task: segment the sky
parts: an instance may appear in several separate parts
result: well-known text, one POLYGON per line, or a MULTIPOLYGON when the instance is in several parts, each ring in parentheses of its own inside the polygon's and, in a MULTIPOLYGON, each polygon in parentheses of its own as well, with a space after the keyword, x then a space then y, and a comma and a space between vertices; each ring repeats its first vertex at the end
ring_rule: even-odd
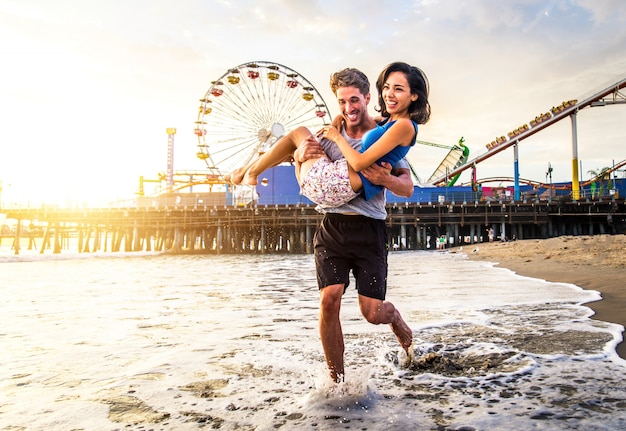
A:
MULTIPOLYGON (((269 61, 288 66, 308 79, 324 99, 333 117, 340 113, 327 81, 332 72, 349 66, 361 69, 373 82, 386 64, 400 60, 422 68, 430 80, 431 121, 420 127, 418 139, 451 146, 463 136, 472 158, 487 151, 485 145, 566 100, 581 99, 626 77, 626 3, 622 0, 470 0, 359 0, 351 1, 233 0, 0 0, 0 206, 24 205, 99 206, 135 198, 140 175, 152 180, 167 169, 167 127, 176 127, 174 169, 201 171, 206 165, 195 156, 197 139, 193 132, 199 101, 212 83, 232 67, 254 61, 269 61)), ((626 159, 626 104, 580 110, 578 117, 578 152, 583 180, 589 178, 588 170, 599 170, 626 159)), ((543 181, 550 162, 553 182, 572 180, 571 123, 566 119, 522 142, 519 147, 520 177, 543 181)), ((410 151, 410 160, 421 177, 430 177, 447 150, 419 145, 410 151)), ((508 149, 478 165, 477 177, 513 176, 513 151, 508 149)), ((468 170, 459 181, 469 181, 468 170)))

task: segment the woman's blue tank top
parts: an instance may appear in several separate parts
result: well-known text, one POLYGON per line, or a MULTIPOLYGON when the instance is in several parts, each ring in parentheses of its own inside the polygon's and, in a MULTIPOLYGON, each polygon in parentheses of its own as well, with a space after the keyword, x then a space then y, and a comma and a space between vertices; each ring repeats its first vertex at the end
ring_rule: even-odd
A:
MULTIPOLYGON (((364 134, 362 141, 360 152, 363 153, 377 141, 396 121, 380 123, 374 128, 364 134)), ((416 132, 412 142, 409 146, 397 146, 392 150, 377 161, 379 165, 384 161, 391 164, 392 167, 402 159, 405 157, 409 150, 414 145, 417 136, 418 126, 413 120, 412 122, 416 132)), ((362 192, 367 200, 384 190, 383 186, 373 184, 360 173, 359 174, 363 184, 363 188, 362 192)))

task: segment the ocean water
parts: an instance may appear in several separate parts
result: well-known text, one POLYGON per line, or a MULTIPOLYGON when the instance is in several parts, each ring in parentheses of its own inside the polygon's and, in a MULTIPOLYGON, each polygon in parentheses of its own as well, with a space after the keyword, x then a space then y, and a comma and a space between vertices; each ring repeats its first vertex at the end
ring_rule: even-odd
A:
POLYGON ((0 430, 339 430, 626 430, 626 362, 615 354, 615 346, 621 339, 621 326, 590 319, 592 311, 583 303, 599 299, 599 294, 570 285, 522 277, 489 263, 472 261, 460 252, 391 252, 388 296, 414 331, 413 355, 406 357, 387 325, 373 326, 360 317, 353 283, 343 298, 342 318, 346 347, 346 381, 338 385, 329 382, 317 329, 318 297, 312 255, 187 255, 109 253, 45 255, 23 253, 17 256, 0 249, 0 293, 2 312, 0 331, 0 430))

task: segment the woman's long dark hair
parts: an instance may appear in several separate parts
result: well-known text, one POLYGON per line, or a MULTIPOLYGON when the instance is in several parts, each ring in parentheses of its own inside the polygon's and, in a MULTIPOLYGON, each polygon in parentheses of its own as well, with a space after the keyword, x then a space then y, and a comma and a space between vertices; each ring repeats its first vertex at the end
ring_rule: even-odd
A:
POLYGON ((395 62, 388 65, 380 74, 377 80, 376 85, 378 93, 378 99, 379 107, 382 117, 389 117, 382 94, 383 86, 391 72, 402 72, 406 77, 410 87, 411 94, 418 94, 418 99, 410 104, 408 111, 411 119, 419 124, 424 124, 430 119, 431 109, 428 99, 429 91, 429 83, 427 78, 423 71, 416 67, 403 62, 395 62))

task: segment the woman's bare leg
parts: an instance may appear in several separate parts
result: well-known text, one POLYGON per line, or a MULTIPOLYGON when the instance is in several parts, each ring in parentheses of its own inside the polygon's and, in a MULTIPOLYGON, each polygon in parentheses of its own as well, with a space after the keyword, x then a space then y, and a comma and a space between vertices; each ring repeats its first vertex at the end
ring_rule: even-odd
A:
MULTIPOLYGON (((247 172, 252 166, 256 164, 259 159, 251 160, 247 165, 235 169, 230 173, 223 177, 224 181, 237 185, 243 184, 250 184, 246 182, 245 183, 244 178, 247 172)), ((269 167, 275 166, 283 162, 287 162, 293 159, 290 154, 282 160, 278 162, 269 167)), ((261 158, 264 154, 260 156, 261 158)))
MULTIPOLYGON (((288 160, 293 159, 293 153, 302 145, 307 141, 316 139, 310 131, 304 127, 298 127, 280 139, 265 153, 255 160, 242 167, 236 169, 232 172, 224 177, 225 180, 234 184, 239 184, 258 185, 258 176, 266 170, 288 160)), ((313 164, 321 157, 325 157, 325 154, 310 158, 301 163, 295 162, 295 174, 299 184, 313 164)), ((362 182, 360 176, 349 166, 349 173, 350 183, 354 191, 359 191, 362 187, 362 182)))
MULTIPOLYGON (((276 166, 291 157, 293 153, 304 140, 313 135, 306 127, 298 127, 280 139, 273 145, 266 152, 253 162, 247 166, 240 182, 250 185, 256 185, 258 182, 258 177, 261 173, 270 168, 276 166)), ((231 177, 233 181, 237 179, 234 175, 231 177)), ((240 169, 237 175, 241 174, 240 169)))

